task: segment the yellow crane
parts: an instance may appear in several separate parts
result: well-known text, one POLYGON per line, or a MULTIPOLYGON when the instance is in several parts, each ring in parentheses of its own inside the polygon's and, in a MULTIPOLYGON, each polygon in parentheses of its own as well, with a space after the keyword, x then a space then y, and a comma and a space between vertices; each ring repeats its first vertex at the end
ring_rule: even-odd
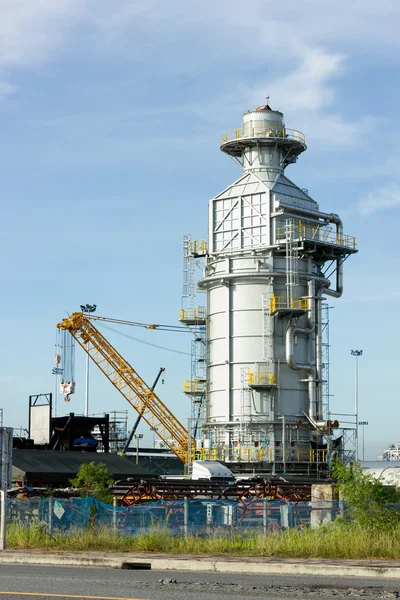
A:
MULTIPOLYGON (((139 375, 135 370, 118 352, 99 331, 92 322, 94 319, 111 322, 128 324, 132 325, 135 323, 108 318, 88 316, 82 312, 77 312, 57 323, 57 328, 68 331, 104 374, 131 405, 165 443, 184 463, 188 463, 189 444, 194 448, 194 441, 190 438, 187 430, 139 375)), ((150 329, 158 328, 155 324, 148 325, 136 323, 150 329)))

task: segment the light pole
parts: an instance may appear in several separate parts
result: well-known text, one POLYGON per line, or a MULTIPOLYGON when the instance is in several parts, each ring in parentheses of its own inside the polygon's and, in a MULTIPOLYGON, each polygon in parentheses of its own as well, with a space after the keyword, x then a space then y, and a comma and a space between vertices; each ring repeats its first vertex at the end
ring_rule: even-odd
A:
POLYGON ((153 448, 155 448, 155 436, 158 430, 158 428, 156 427, 152 427, 151 430, 153 433, 153 448))
POLYGON ((357 425, 362 426, 362 453, 363 459, 362 457, 363 463, 365 460, 365 446, 364 442, 365 438, 365 426, 368 426, 368 422, 366 421, 359 421, 357 425))
POLYGON ((351 355, 355 357, 355 386, 354 390, 355 400, 355 413, 356 435, 356 460, 358 460, 358 358, 363 354, 363 350, 351 350, 351 355))
POLYGON ((136 464, 140 463, 139 462, 139 441, 142 437, 143 439, 143 434, 135 434, 136 444, 136 464))
MULTIPOLYGON (((86 374, 85 395, 85 401, 84 416, 87 417, 89 412, 89 342, 87 342, 86 347, 87 352, 86 359, 86 374)), ((81 311, 85 314, 90 314, 96 311, 97 305, 93 304, 94 305, 87 304, 85 305, 80 305, 81 311)))

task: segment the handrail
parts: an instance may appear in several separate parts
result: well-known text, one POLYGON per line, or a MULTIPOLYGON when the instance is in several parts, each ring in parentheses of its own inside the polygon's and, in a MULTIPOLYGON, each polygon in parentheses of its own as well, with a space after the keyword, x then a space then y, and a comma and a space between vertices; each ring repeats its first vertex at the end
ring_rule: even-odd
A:
POLYGON ((251 387, 251 385, 276 385, 277 381, 276 373, 272 372, 258 372, 254 373, 248 370, 248 383, 251 387))
POLYGON ((284 296, 278 296, 272 295, 270 302, 270 312, 271 314, 278 310, 308 310, 308 297, 296 298, 292 298, 284 296))
POLYGON ((296 141, 304 145, 305 145, 305 136, 301 131, 286 128, 272 127, 247 127, 245 126, 238 129, 230 130, 224 133, 221 140, 221 145, 225 144, 232 141, 249 138, 255 138, 255 137, 296 141))
POLYGON ((203 461, 212 460, 231 462, 257 463, 266 462, 270 463, 277 462, 284 462, 289 463, 293 462, 314 463, 318 462, 325 463, 328 457, 328 451, 320 449, 294 448, 287 447, 284 452, 282 446, 278 447, 250 446, 252 447, 232 446, 204 448, 191 447, 191 461, 195 460, 199 460, 203 461))
POLYGON ((190 394, 205 394, 206 390, 206 381, 204 380, 199 379, 196 379, 192 380, 185 380, 184 383, 184 392, 190 394))
POLYGON ((345 234, 340 235, 329 227, 311 226, 302 221, 298 221, 298 224, 288 225, 278 227, 276 231, 276 237, 277 241, 286 241, 288 231, 292 231, 292 239, 302 241, 307 240, 319 242, 350 248, 356 250, 357 246, 356 237, 345 234))
POLYGON ((182 308, 180 311, 180 315, 179 320, 184 322, 185 321, 204 321, 206 318, 206 311, 205 307, 190 307, 188 308, 182 308))

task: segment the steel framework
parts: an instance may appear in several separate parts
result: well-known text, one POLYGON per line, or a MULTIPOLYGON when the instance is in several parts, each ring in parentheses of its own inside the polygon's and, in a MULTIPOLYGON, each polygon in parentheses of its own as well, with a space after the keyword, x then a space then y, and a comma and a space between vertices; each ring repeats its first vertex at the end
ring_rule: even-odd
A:
POLYGON ((188 433, 186 429, 144 381, 135 370, 107 340, 94 325, 89 318, 80 311, 62 320, 56 327, 69 332, 109 380, 131 405, 142 417, 152 429, 156 429, 158 435, 172 451, 186 464, 188 457, 188 433))

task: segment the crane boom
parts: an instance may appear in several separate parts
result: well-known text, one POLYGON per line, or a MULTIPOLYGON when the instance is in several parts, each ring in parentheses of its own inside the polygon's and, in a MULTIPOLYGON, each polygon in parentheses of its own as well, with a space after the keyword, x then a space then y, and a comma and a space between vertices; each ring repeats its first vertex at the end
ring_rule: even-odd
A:
MULTIPOLYGON (((81 312, 76 312, 56 325, 59 329, 66 330, 70 333, 110 381, 147 423, 167 445, 184 463, 188 463, 188 453, 189 435, 187 430, 131 366, 106 339, 95 326, 92 321, 81 312)), ((192 445, 194 440, 190 440, 192 445)))

